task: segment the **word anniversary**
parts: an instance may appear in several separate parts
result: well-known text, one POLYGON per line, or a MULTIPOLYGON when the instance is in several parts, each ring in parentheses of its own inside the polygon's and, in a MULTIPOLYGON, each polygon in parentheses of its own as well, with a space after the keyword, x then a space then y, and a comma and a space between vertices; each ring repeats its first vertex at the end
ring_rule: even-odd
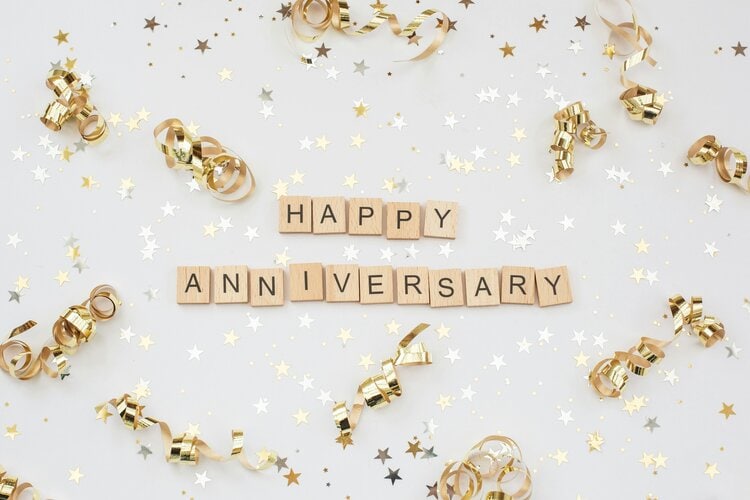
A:
POLYGON ((436 307, 467 306, 471 307, 498 305, 502 303, 533 305, 537 302, 542 307, 573 302, 567 268, 563 266, 543 269, 528 267, 505 266, 501 268, 462 269, 430 269, 422 267, 361 266, 348 264, 323 266, 319 263, 302 263, 289 265, 288 288, 285 283, 285 272, 282 268, 250 269, 245 265, 219 266, 212 270, 210 266, 181 266, 177 268, 177 304, 231 303, 248 303, 252 306, 276 306, 285 304, 287 294, 291 301, 357 302, 363 304, 396 303, 400 305, 420 304, 436 307))
POLYGON ((415 202, 390 202, 385 204, 385 217, 383 200, 379 198, 352 198, 334 197, 284 196, 279 199, 279 222, 278 229, 280 233, 347 234, 352 235, 383 235, 385 226, 386 239, 403 240, 419 239, 422 235, 426 237, 455 239, 456 235, 458 212, 458 203, 443 201, 427 201, 423 217, 421 205, 415 202))

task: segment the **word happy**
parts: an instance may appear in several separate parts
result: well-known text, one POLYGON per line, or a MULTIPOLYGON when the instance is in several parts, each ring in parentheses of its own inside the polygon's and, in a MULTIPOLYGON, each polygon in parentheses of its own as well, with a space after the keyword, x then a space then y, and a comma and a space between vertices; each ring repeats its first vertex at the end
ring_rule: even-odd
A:
POLYGON ((305 301, 324 301, 332 303, 355 302, 362 304, 375 304, 396 303, 400 305, 420 304, 435 307, 467 306, 472 307, 505 304, 538 304, 542 307, 573 302, 566 266, 542 269, 508 266, 500 268, 462 269, 429 269, 425 267, 408 267, 341 265, 324 266, 319 263, 303 263, 289 265, 287 287, 283 268, 251 269, 243 265, 211 267, 207 266, 181 266, 177 268, 177 304, 248 303, 254 307, 283 305, 288 297, 292 302, 305 301))
POLYGON ((455 239, 459 204, 454 202, 438 201, 427 201, 423 217, 420 204, 413 202, 391 202, 386 204, 384 217, 383 200, 379 198, 352 198, 348 200, 342 197, 283 196, 279 200, 279 233, 343 234, 356 235, 382 235, 385 229, 386 239, 414 240, 423 235, 427 237, 455 239))

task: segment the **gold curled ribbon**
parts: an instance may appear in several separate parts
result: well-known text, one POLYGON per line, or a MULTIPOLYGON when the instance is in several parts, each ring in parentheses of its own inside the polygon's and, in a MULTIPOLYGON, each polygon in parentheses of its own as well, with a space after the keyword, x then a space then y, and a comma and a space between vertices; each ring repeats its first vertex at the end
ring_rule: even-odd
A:
POLYGON ((438 490, 441 500, 449 500, 456 496, 464 500, 481 496, 485 500, 525 500, 531 498, 532 486, 531 474, 523 460, 521 452, 516 442, 505 436, 490 434, 471 448, 462 461, 451 461, 447 463, 440 478, 438 490))
POLYGON ((623 0, 630 7, 631 15, 631 21, 615 24, 603 16, 599 11, 600 0, 596 4, 597 13, 602 21, 610 30, 607 48, 612 51, 610 55, 624 56, 620 72, 620 82, 626 89, 620 96, 620 100, 627 111, 630 118, 651 125, 656 123, 663 109, 665 102, 663 95, 658 95, 655 89, 640 85, 626 76, 626 72, 631 68, 642 62, 655 66, 657 62, 650 55, 650 49, 653 42, 652 36, 643 26, 638 23, 634 8, 630 0, 623 0), (621 52, 613 41, 616 36, 626 42, 627 50, 621 52))
POLYGON ((224 201, 237 201, 251 195, 255 187, 255 180, 251 170, 244 160, 226 148, 216 139, 206 136, 192 136, 179 119, 171 118, 159 123, 153 131, 157 147, 165 156, 166 165, 170 168, 178 168, 191 171, 197 182, 208 189, 215 198, 224 201), (160 138, 164 132, 164 141, 160 138))
POLYGON ((555 178, 560 181, 571 175, 574 170, 574 149, 576 136, 585 146, 596 150, 605 144, 607 137, 607 132, 596 125, 594 121, 590 119, 589 112, 579 100, 560 110, 553 116, 556 126, 550 150, 554 155, 553 173, 555 178))
POLYGON ((89 102, 88 89, 81 83, 79 78, 75 73, 60 69, 51 70, 46 81, 47 86, 56 96, 55 100, 49 103, 44 113, 39 119, 52 131, 59 131, 67 120, 73 118, 77 120, 78 129, 82 138, 91 144, 95 144, 105 139, 108 133, 106 122, 94 105, 89 102))
POLYGON ((21 500, 22 496, 25 492, 30 493, 33 500, 39 500, 41 497, 40 493, 34 488, 32 484, 25 482, 20 483, 17 477, 7 475, 7 471, 0 465, 0 500, 21 500))
POLYGON ((698 139, 689 149, 688 154, 688 158, 691 163, 698 165, 703 165, 715 160, 717 173, 724 182, 735 185, 746 191, 750 191, 750 175, 747 175, 748 171, 748 157, 744 152, 732 147, 723 147, 714 135, 707 135, 698 139), (733 158, 733 163, 729 160, 733 158))
POLYGON ((52 329, 53 344, 42 347, 40 352, 36 357, 29 345, 16 337, 35 326, 37 322, 30 320, 12 330, 8 339, 0 345, 0 369, 6 371, 13 377, 20 380, 30 379, 42 371, 52 378, 67 376, 69 367, 67 356, 75 353, 80 345, 92 339, 96 332, 97 321, 105 321, 114 317, 121 303, 110 285, 99 285, 90 291, 89 298, 79 305, 70 306, 55 322, 52 329))
POLYGON ((683 331, 694 332, 705 347, 710 347, 724 338, 725 332, 723 325, 716 317, 703 315, 702 297, 693 296, 688 303, 680 294, 669 298, 669 306, 673 321, 674 336, 669 340, 659 340, 647 337, 641 337, 640 342, 626 351, 618 351, 614 353, 614 357, 601 360, 591 371, 589 375, 589 382, 600 395, 607 397, 618 397, 626 385, 629 378, 629 373, 641 376, 645 375, 649 368, 658 363, 665 357, 664 348, 676 340, 683 331))
POLYGON ((264 451, 258 453, 259 460, 257 465, 252 464, 247 457, 244 450, 244 433, 240 430, 232 430, 232 448, 228 457, 215 452, 205 441, 194 435, 187 432, 174 437, 167 423, 152 417, 142 416, 144 406, 139 404, 130 394, 125 394, 120 397, 112 399, 96 407, 95 410, 99 413, 108 405, 113 406, 126 427, 135 431, 145 429, 155 425, 159 427, 165 451, 166 462, 197 465, 202 455, 214 461, 223 462, 236 460, 245 468, 252 471, 259 471, 271 467, 276 461, 277 455, 273 452, 264 451))
POLYGON ((409 22, 405 28, 402 27, 396 15, 385 10, 387 5, 382 3, 378 0, 370 6, 375 10, 373 16, 368 23, 359 29, 353 31, 349 9, 348 2, 344 0, 296 0, 292 6, 289 14, 291 18, 292 28, 298 38, 309 43, 315 41, 329 28, 351 36, 361 36, 370 33, 386 22, 394 35, 401 37, 410 38, 416 36, 416 32, 426 20, 433 16, 440 16, 436 29, 436 35, 428 46, 418 54, 407 61, 413 61, 425 59, 435 52, 443 42, 451 25, 450 20, 446 14, 436 9, 426 9, 409 22))
POLYGON ((360 384, 351 409, 347 408, 345 401, 335 403, 332 410, 334 421, 339 431, 336 441, 344 447, 353 443, 351 435, 358 424, 365 405, 372 408, 380 408, 391 403, 392 398, 401 396, 402 392, 396 370, 396 366, 411 366, 432 364, 431 355, 426 349, 423 343, 411 344, 416 337, 430 325, 422 322, 409 332, 399 343, 395 356, 382 361, 381 366, 382 373, 369 377, 360 384))

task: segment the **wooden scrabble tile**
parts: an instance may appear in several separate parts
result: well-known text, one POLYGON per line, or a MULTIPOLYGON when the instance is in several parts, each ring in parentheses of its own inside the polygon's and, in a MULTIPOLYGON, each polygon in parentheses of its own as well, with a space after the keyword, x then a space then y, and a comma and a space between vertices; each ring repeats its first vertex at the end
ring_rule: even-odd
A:
POLYGON ((322 301, 324 297, 323 266, 319 263, 305 263, 301 264, 289 264, 290 286, 290 291, 289 295, 291 301, 322 301))
POLYGON ((307 196, 282 196, 279 200, 279 220, 278 229, 280 233, 308 233, 312 232, 312 198, 307 196))
POLYGON ((284 274, 282 269, 278 268, 270 268, 266 269, 250 269, 250 305, 256 307, 284 305, 284 274))
POLYGON ((501 303, 507 303, 533 305, 535 301, 535 289, 534 268, 530 267, 504 266, 501 272, 501 303))
POLYGON ((393 282, 393 268, 390 266, 366 266, 359 268, 360 290, 360 303, 364 304, 393 303, 394 299, 393 282))
POLYGON ((219 266, 214 269, 213 278, 214 303, 247 303, 249 296, 248 267, 243 265, 237 265, 235 266, 219 266))
POLYGON ((330 265, 325 267, 325 286, 326 302, 359 302, 360 298, 359 266, 355 265, 330 265))
POLYGON ((454 202, 440 201, 435 201, 429 200, 426 204, 424 220, 424 236, 429 237, 455 239, 458 216, 458 204, 454 202))
POLYGON ((464 287, 461 269, 442 269, 440 270, 429 270, 429 283, 430 307, 439 307, 464 306, 464 287))
POLYGON ((552 305, 571 303, 573 299, 568 274, 567 266, 561 266, 552 268, 540 269, 536 269, 536 285, 540 308, 552 305))
POLYGON ((421 208, 419 203, 409 202, 388 202, 386 208, 386 235, 387 239, 401 239, 412 240, 420 238, 421 228, 421 208))
POLYGON ((382 235, 383 231, 383 203, 381 198, 351 198, 349 201, 348 233, 351 235, 382 235))
POLYGON ((343 197, 312 197, 313 231, 314 234, 323 234, 346 233, 347 225, 346 199, 343 197))
POLYGON ((429 271, 427 267, 401 267, 396 269, 396 279, 397 303, 402 305, 411 304, 430 304, 429 287, 429 271))
POLYGON ((486 268, 482 269, 468 269, 464 271, 466 302, 468 307, 500 305, 500 291, 499 270, 496 268, 486 268))
POLYGON ((210 299, 211 281, 210 283, 211 269, 209 266, 177 266, 177 275, 176 300, 178 304, 205 304, 210 303, 210 299))

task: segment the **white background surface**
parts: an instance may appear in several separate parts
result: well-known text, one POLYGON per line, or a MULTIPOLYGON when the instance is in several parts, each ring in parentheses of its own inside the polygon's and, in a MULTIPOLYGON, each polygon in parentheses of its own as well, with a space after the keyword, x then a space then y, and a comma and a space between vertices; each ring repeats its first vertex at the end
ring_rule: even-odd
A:
MULTIPOLYGON (((20 303, 3 302, 0 309, 6 331, 32 317, 41 323, 28 337, 41 345, 57 315, 102 281, 115 285, 126 302, 118 318, 100 326, 99 335, 72 358, 72 376, 64 381, 41 378, 24 383, 0 376, 0 431, 15 423, 21 433, 13 440, 0 436, 0 464, 55 498, 241 498, 423 498, 445 461, 460 456, 487 433, 501 432, 518 441, 532 470, 536 498, 697 499, 742 498, 748 495, 747 352, 728 358, 725 345, 747 346, 747 194, 721 182, 712 167, 683 167, 686 148, 701 135, 714 132, 724 143, 748 150, 746 84, 749 62, 729 48, 746 35, 747 5, 742 2, 638 2, 639 17, 654 36, 658 69, 637 68, 635 79, 672 95, 659 123, 652 127, 629 121, 618 101, 617 65, 600 54, 607 35, 590 2, 478 2, 467 10, 453 2, 422 2, 419 7, 440 6, 458 23, 439 54, 422 63, 394 63, 413 48, 383 32, 356 40, 331 32, 324 41, 333 50, 310 71, 297 61, 299 50, 314 52, 313 46, 291 46, 273 2, 13 3, 2 34, 1 92, 4 196, 0 236, 19 234, 20 244, 0 246, 0 284, 13 291, 18 275, 31 278, 20 303), (356 245, 359 265, 385 264, 380 249, 392 248, 392 264, 463 268, 510 265, 569 265, 575 303, 547 309, 506 305, 487 309, 305 304, 258 310, 244 305, 178 306, 173 299, 175 266, 185 264, 271 266, 286 247, 292 262, 343 263, 344 246, 356 245), (416 241, 417 258, 407 258, 406 243, 370 237, 279 235, 273 184, 288 181, 288 194, 381 196, 387 201, 457 200, 460 204, 459 230, 449 258, 438 254, 442 240, 416 241), (705 351, 693 337, 670 347, 663 365, 627 386, 626 397, 646 396, 648 405, 629 417, 621 400, 600 401, 584 379, 593 363, 645 335, 668 339, 667 296, 677 293, 703 295, 707 311, 725 322, 729 341, 705 351), (255 475, 232 463, 203 462, 195 468, 164 463, 156 430, 131 435, 114 416, 106 425, 95 419, 94 405, 133 389, 140 379, 151 381, 146 413, 169 422, 177 433, 198 422, 204 439, 221 451, 228 451, 231 427, 244 428, 250 453, 263 446, 277 450, 300 475, 300 485, 289 486, 275 469, 255 475), (37 118, 52 95, 43 84, 50 61, 77 57, 76 70, 95 74, 92 99, 106 117, 119 112, 125 122, 143 107, 152 114, 133 132, 120 123, 105 142, 62 162, 36 144, 47 132, 37 118), (187 174, 167 169, 151 138, 152 127, 169 116, 195 123, 252 163, 259 186, 251 199, 228 205, 186 187, 187 174), (434 365, 399 370, 405 395, 383 410, 365 412, 352 448, 340 450, 328 405, 316 399, 321 390, 350 401, 359 383, 393 352, 400 336, 386 334, 389 321, 401 324, 401 336, 419 321, 434 325, 422 338, 434 355, 434 365), (600 151, 577 149, 576 173, 562 184, 548 184, 549 146, 556 103, 543 97, 551 86, 568 101, 584 99, 596 122, 609 131, 609 142, 600 151), (471 161, 475 147, 487 148, 469 176, 449 171, 439 160, 446 150, 471 161), (89 267, 79 275, 62 244, 72 232, 89 267), (413 435, 439 457, 426 461, 403 453, 413 435), (509 242, 528 225, 539 231, 529 247, 514 250, 509 242), (151 260, 143 259, 141 228, 150 226, 158 247, 151 260), (273 115, 264 120, 258 95, 264 85, 273 90, 273 115), (644 453, 669 457, 657 474, 638 463, 644 453), (206 238, 202 227, 222 218, 230 218, 233 227, 206 238), (605 441, 601 452, 588 452, 586 437, 597 430, 605 441), (408 180, 408 193, 380 189, 389 178, 408 180), (657 274, 653 285, 628 278, 639 267, 657 274), (116 190, 127 177, 136 184, 131 199, 121 200, 116 190), (371 107, 365 118, 356 118, 351 106, 361 97, 371 107), (631 173, 623 186, 606 175, 613 166, 631 173), (537 34, 527 24, 546 13, 549 27, 537 34), (501 98, 481 103, 475 94, 496 87, 501 98), (274 366, 283 361, 291 366, 288 377, 277 378, 274 366), (139 439, 155 452, 146 461, 137 453, 139 439), (393 458, 383 465, 372 457, 387 446, 393 458), (81 176, 93 176, 99 185, 91 190, 81 188, 81 176), (51 37, 61 28, 71 41, 59 47, 51 37), (354 338, 343 347, 336 334, 349 327, 354 338), (584 32, 572 26, 584 13, 592 24, 584 32), (724 420, 721 403, 733 403, 737 415, 724 420), (33 179, 37 164, 51 176, 43 184, 33 179), (400 469, 401 480, 391 487, 386 468, 400 469), (721 210, 709 212, 704 200, 716 194, 721 210), (517 47, 512 58, 498 52, 506 40, 517 47), (262 328, 248 329, 246 313, 260 317, 262 328), (237 346, 223 345, 223 334, 234 328, 237 346), (205 469, 211 481, 202 490, 194 478, 205 469), (444 411, 435 403, 442 394, 455 398, 444 411), (408 125, 401 130, 389 126, 398 112, 408 125), (197 38, 210 40, 205 55, 194 49, 197 38), (140 335, 156 342, 147 352, 137 345, 140 335), (642 425, 653 416, 661 426, 651 434, 642 425), (153 15, 161 25, 153 33, 142 26, 153 15), (77 466, 84 475, 78 486, 67 477, 77 466), (376 365, 364 370, 357 362, 370 353, 376 365), (128 344, 118 336, 121 327, 137 334, 128 344), (308 422, 297 426, 292 414, 309 411, 308 422), (369 67, 364 77, 352 70, 362 58, 369 67), (61 270, 71 274, 62 288, 53 278, 61 270), (253 404, 267 398, 269 412, 258 414, 253 404), (432 437, 422 431, 431 418, 439 426, 432 437), (166 201, 178 206, 174 216, 162 216, 166 201), (332 141, 325 151, 315 148, 316 136, 332 141), (358 132, 366 141, 360 150, 349 145, 358 132), (517 218, 501 226, 500 213, 509 210, 517 218), (550 456, 566 450, 568 462, 559 465, 550 456), (704 472, 707 463, 719 465, 713 481, 704 472), (538 342, 538 330, 555 333, 548 343, 538 342), (301 390, 303 376, 313 377, 314 390, 301 390), (260 237, 248 242, 246 226, 257 227, 260 237), (589 356, 587 369, 572 359, 581 352, 589 356), (341 184, 354 173, 359 182, 353 190, 341 184), (498 370, 489 364, 495 354, 508 364, 498 370), (648 253, 635 253, 641 237, 650 244, 648 253), (438 339, 435 327, 450 327, 450 337, 438 339), (664 371, 674 369, 679 382, 666 383, 664 371), (291 184, 294 170, 305 173, 303 184, 291 184), (199 360, 188 360, 193 345, 204 351, 199 360), (625 235, 613 235, 615 221, 626 224, 625 235), (459 122, 452 129, 442 124, 451 112, 459 122), (570 340, 576 330, 586 332, 582 345, 570 340), (460 396, 469 384, 476 393, 471 401, 460 396), (509 232, 505 243, 492 233, 500 227, 509 232), (563 216, 574 218, 574 228, 563 231, 563 216), (608 341, 603 349, 592 342, 601 332, 608 341), (307 135, 314 144, 308 152, 298 145, 307 135), (220 82, 217 72, 231 69, 231 80, 220 82), (568 425, 559 420, 561 410, 573 412, 568 425), (515 91, 522 99, 517 106, 505 104, 515 91), (714 257, 704 252, 706 242, 720 249, 714 257), (305 314, 314 319, 309 329, 298 325, 305 314), (525 129, 526 138, 517 143, 513 128, 525 129), (666 176, 657 171, 663 161, 674 171, 666 176), (460 353, 454 364, 444 357, 451 349, 460 353), (568 49, 573 40, 584 48, 576 55, 568 49), (536 72, 539 64, 549 64, 545 79, 536 72), (520 155, 520 165, 509 166, 509 154, 520 155), (341 72, 336 79, 325 77, 332 66, 341 72), (528 352, 518 352, 524 338, 531 344, 528 352), (13 161, 12 149, 28 153, 13 161), (158 288, 155 301, 143 293, 158 288)), ((61 148, 78 140, 71 125, 49 138, 61 148)), ((418 9, 394 3, 403 23, 418 9)), ((423 45, 433 33, 423 28, 423 45)))

